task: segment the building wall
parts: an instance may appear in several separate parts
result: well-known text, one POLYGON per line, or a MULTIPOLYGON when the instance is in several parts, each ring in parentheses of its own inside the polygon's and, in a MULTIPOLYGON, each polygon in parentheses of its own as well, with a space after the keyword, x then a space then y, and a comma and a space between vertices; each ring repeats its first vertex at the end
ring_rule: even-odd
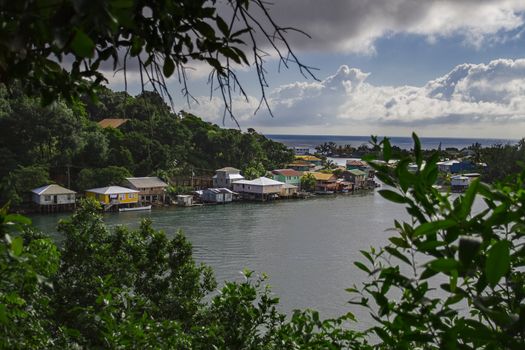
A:
POLYGON ((112 202, 116 202, 122 204, 137 203, 139 198, 138 193, 125 193, 113 195, 101 194, 91 192, 87 191, 85 196, 89 198, 93 198, 96 200, 105 204, 109 204, 112 202))
POLYGON ((75 194, 69 194, 47 195, 40 195, 33 193, 33 194, 32 198, 35 203, 42 205, 66 204, 74 204, 75 202, 75 194), (55 196, 57 200, 56 204, 55 202, 55 196))
POLYGON ((234 183, 234 191, 237 192, 253 193, 257 194, 261 194, 280 193, 282 185, 270 185, 266 186, 256 185, 252 185, 240 184, 234 183))

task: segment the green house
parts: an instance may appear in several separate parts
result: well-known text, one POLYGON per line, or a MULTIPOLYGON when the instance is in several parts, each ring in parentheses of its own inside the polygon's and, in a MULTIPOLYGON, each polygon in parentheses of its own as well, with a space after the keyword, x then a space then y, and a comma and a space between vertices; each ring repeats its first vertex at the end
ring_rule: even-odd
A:
POLYGON ((272 171, 272 176, 274 180, 289 184, 296 186, 300 186, 300 180, 303 172, 292 169, 278 169, 272 171))

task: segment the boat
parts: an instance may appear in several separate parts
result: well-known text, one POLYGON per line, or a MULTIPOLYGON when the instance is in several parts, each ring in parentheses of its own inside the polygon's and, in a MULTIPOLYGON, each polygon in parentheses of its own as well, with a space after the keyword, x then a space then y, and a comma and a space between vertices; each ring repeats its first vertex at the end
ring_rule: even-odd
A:
POLYGON ((136 211, 151 210, 152 205, 148 205, 148 206, 135 207, 125 208, 119 208, 119 212, 136 211))
POLYGON ((329 190, 327 191, 315 191, 315 194, 320 195, 328 195, 333 194, 336 192, 329 190))

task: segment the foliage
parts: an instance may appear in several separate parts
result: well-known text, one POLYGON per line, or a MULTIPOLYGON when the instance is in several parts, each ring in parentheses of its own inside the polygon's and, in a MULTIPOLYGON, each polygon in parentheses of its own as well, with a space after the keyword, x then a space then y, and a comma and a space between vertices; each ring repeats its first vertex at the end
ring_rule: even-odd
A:
MULTIPOLYGON (((85 93, 94 97, 100 84, 107 81, 100 67, 109 66, 113 72, 122 70, 126 84, 128 70, 134 69, 140 72, 142 88, 149 83, 154 90, 169 95, 165 80, 175 74, 182 83, 184 94, 189 95, 186 84, 186 70, 191 63, 202 62, 213 69, 211 76, 225 101, 227 111, 231 112, 231 90, 240 84, 234 70, 236 66, 249 65, 246 47, 252 48, 251 54, 260 84, 262 95, 261 103, 266 101, 264 90, 267 85, 264 58, 267 53, 260 49, 266 45, 271 48, 286 68, 291 63, 297 65, 302 73, 311 74, 309 68, 301 64, 286 41, 286 33, 294 29, 281 27, 269 16, 268 4, 261 0, 228 0, 221 6, 214 0, 183 0, 162 2, 130 0, 95 0, 90 2, 42 0, 25 0, 13 2, 2 2, 0 16, 1 27, 0 32, 0 82, 9 86, 15 80, 23 81, 27 91, 39 92, 46 102, 55 101, 59 95, 70 101, 85 93)), ((239 87, 241 94, 246 95, 243 89, 239 87)))
MULTIPOLYGON (((396 221, 393 229, 399 234, 390 238, 390 244, 378 250, 362 251, 366 260, 355 265, 369 275, 369 281, 351 291, 358 294, 353 303, 369 308, 378 325, 370 329, 382 340, 377 348, 392 349, 522 349, 525 345, 524 273, 522 267, 524 257, 523 238, 525 223, 525 193, 524 188, 525 172, 514 176, 510 181, 491 187, 475 180, 464 195, 454 198, 433 188, 437 175, 437 153, 422 166, 423 158, 419 140, 414 134, 414 156, 419 169, 414 175, 407 170, 409 159, 401 160, 395 170, 380 164, 370 163, 377 171, 377 175, 388 187, 378 192, 387 200, 405 205, 411 217, 409 221, 396 221), (474 203, 482 203, 480 208, 474 203)), ((381 142, 384 159, 390 159, 391 147, 387 139, 381 142)))
POLYGON ((316 186, 316 180, 313 174, 309 173, 304 173, 300 180, 301 184, 301 190, 306 191, 314 191, 316 186))
POLYGON ((255 162, 253 161, 248 164, 248 166, 244 169, 243 174, 246 179, 251 180, 258 178, 265 175, 266 171, 262 163, 260 162, 255 162))
POLYGON ((503 180, 511 174, 514 174, 520 171, 520 168, 523 168, 525 160, 525 138, 513 145, 506 144, 506 145, 497 144, 490 147, 486 147, 482 148, 473 146, 471 149, 475 152, 473 158, 478 161, 486 163, 487 167, 482 169, 482 178, 483 180, 491 183, 497 181, 503 180))
POLYGON ((22 166, 10 172, 0 183, 0 203, 5 203, 10 202, 13 206, 21 205, 27 197, 30 190, 49 183, 49 175, 48 170, 41 166, 35 166, 28 166, 24 167, 22 166))
POLYGON ((116 166, 109 166, 109 167, 97 169, 85 169, 81 170, 78 176, 76 183, 76 187, 81 190, 86 189, 108 186, 113 185, 122 185, 126 177, 132 177, 131 173, 125 168, 116 166))

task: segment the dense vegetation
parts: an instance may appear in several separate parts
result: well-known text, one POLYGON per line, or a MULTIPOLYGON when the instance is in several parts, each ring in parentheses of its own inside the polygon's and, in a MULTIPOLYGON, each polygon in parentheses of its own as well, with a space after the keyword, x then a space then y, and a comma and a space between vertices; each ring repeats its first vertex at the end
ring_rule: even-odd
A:
POLYGON ((272 169, 281 167, 292 159, 293 155, 284 145, 270 140, 252 129, 244 133, 237 129, 224 129, 185 112, 175 114, 157 93, 147 92, 135 97, 105 89, 100 93, 98 104, 88 99, 70 106, 60 102, 44 107, 38 98, 29 97, 13 87, 9 92, 0 86, 0 128, 2 135, 0 142, 0 203, 10 200, 13 205, 19 205, 29 189, 48 183, 49 179, 77 190, 120 183, 124 177, 162 174, 166 177, 193 174, 210 174, 217 168, 228 166, 240 168, 272 169), (130 120, 118 129, 100 127, 95 123, 105 118, 125 118, 130 120))
MULTIPOLYGON (((346 289, 356 297, 350 303, 369 309, 375 324, 353 328, 351 312, 333 320, 321 320, 315 311, 297 311, 289 318, 278 312, 278 300, 264 284, 264 279, 246 270, 244 281, 226 283, 219 293, 209 294, 216 286, 209 269, 193 262, 190 245, 181 233, 167 235, 152 228, 151 222, 144 221, 139 229, 132 231, 120 226, 111 231, 105 227, 96 211, 97 203, 86 201, 75 215, 58 226, 65 239, 62 249, 36 232, 25 217, 8 214, 5 208, 0 212, 0 272, 0 347, 14 349, 70 348, 195 349, 328 349, 522 349, 525 345, 525 285, 523 237, 525 233, 525 172, 509 177, 507 181, 491 186, 475 181, 465 194, 454 199, 434 189, 433 185, 438 174, 436 153, 422 168, 423 160, 419 140, 415 136, 414 158, 419 168, 415 174, 408 171, 409 158, 402 159, 394 169, 380 164, 374 165, 381 180, 391 187, 378 192, 386 199, 405 206, 411 218, 405 222, 396 221, 388 245, 362 252, 364 261, 354 263, 369 276, 368 282, 346 289), (474 209, 476 200, 484 203, 483 208, 474 209)), ((387 139, 378 144, 386 161, 391 157, 391 147, 387 139)))

